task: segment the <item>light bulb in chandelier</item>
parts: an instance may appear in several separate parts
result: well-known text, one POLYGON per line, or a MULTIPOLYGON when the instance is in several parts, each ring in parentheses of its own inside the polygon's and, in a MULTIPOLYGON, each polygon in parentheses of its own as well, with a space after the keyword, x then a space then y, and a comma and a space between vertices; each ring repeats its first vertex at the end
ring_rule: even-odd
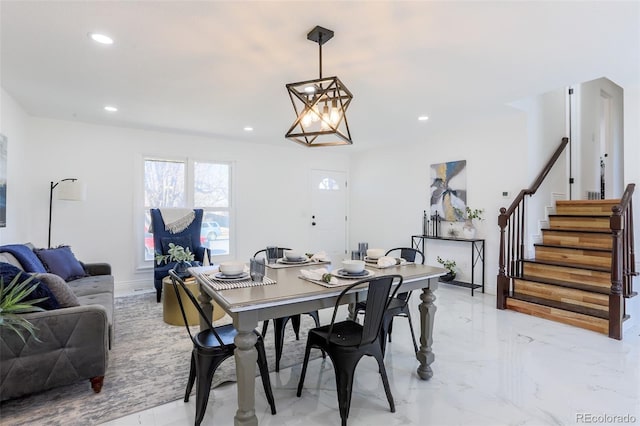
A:
POLYGON ((332 103, 330 115, 330 121, 333 126, 336 126, 339 122, 341 118, 341 114, 340 110, 337 106, 337 102, 335 99, 331 101, 333 102, 332 103))
POLYGON ((321 125, 321 130, 328 130, 330 127, 330 117, 329 108, 326 102, 323 108, 323 109, 321 125))
POLYGON ((308 109, 306 113, 304 115, 302 119, 302 125, 305 127, 307 127, 311 125, 314 120, 313 119, 314 114, 313 113, 311 109, 308 109))

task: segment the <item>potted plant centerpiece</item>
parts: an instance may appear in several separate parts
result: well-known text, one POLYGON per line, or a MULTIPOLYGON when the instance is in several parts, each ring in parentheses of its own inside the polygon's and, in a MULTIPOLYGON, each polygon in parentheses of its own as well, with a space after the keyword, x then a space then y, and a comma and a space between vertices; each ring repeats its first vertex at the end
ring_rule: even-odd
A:
POLYGON ((456 262, 453 260, 443 260, 439 255, 437 258, 437 262, 443 265, 444 268, 448 270, 447 274, 440 277, 440 280, 443 281, 447 282, 451 281, 455 278, 456 274, 456 262))
POLYGON ((174 269, 179 276, 183 277, 188 275, 187 269, 191 266, 191 262, 195 260, 195 256, 189 249, 173 243, 169 243, 166 256, 156 252, 155 260, 159 266, 161 263, 176 262, 174 269))

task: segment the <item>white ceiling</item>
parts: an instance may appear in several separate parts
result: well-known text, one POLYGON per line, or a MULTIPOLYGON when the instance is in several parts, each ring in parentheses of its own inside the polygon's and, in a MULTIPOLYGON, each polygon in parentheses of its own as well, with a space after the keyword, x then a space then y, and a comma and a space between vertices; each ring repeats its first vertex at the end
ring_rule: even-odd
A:
POLYGON ((317 24, 335 31, 335 37, 323 47, 323 75, 338 75, 355 96, 347 115, 355 145, 350 150, 406 141, 427 141, 431 132, 491 113, 516 100, 604 76, 624 87, 638 86, 640 77, 640 2, 530 1, 363 2, 191 1, 0 1, 1 47, 0 77, 2 86, 30 115, 86 122, 205 135, 236 141, 248 140, 264 143, 285 143, 284 135, 295 117, 284 84, 318 77, 318 46, 305 36, 317 24), (86 36, 90 32, 105 32, 116 40, 112 46, 97 45, 86 36), (101 108, 108 103, 119 106, 119 113, 107 113, 101 108), (429 114, 429 122, 417 122, 418 115, 429 114), (254 126, 254 133, 243 132, 245 125, 254 126))

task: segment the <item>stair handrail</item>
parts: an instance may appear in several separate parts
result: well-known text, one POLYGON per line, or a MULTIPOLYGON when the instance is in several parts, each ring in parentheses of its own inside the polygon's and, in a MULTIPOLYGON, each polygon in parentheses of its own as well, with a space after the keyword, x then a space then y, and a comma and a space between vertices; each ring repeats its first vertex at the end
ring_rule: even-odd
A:
POLYGON ((557 149, 538 175, 531 187, 521 190, 508 209, 501 207, 498 222, 500 230, 499 265, 497 280, 497 309, 505 309, 507 296, 510 288, 511 276, 520 276, 522 267, 516 260, 524 257, 525 195, 533 196, 547 176, 568 144, 569 138, 563 137, 557 149), (506 255, 509 251, 509 275, 505 274, 506 262, 506 255), (509 235, 509 239, 505 242, 505 233, 509 235))
POLYGON ((609 337, 622 340, 622 324, 624 317, 624 297, 629 297, 633 292, 632 286, 633 278, 636 274, 635 267, 632 198, 636 184, 629 183, 619 203, 611 207, 610 227, 612 235, 611 283, 609 298, 609 337))

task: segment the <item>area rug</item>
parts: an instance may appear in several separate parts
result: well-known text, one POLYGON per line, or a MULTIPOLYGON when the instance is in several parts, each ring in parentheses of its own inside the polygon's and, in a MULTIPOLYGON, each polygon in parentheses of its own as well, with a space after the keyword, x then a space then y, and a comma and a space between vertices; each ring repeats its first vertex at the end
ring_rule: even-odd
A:
MULTIPOLYGON (((192 345, 184 326, 171 326, 162 321, 162 305, 155 302, 155 292, 116 298, 115 309, 115 342, 109 354, 109 363, 102 391, 96 395, 91 389, 88 380, 0 403, 0 425, 6 425, 95 425, 133 413, 183 398, 188 376, 190 356, 192 345)), ((284 348, 280 366, 285 368, 302 362, 306 340, 306 330, 314 326, 313 320, 307 315, 303 315, 300 340, 296 341, 290 323, 287 327, 284 348)), ((213 387, 229 381, 235 381, 235 362, 232 358, 227 360, 216 370, 213 387)), ((275 350, 273 344, 273 331, 271 323, 265 341, 265 345, 270 371, 275 369, 275 350)), ((227 316, 216 322, 216 326, 231 320, 227 316)), ((195 399, 195 389, 191 395, 195 399)))

